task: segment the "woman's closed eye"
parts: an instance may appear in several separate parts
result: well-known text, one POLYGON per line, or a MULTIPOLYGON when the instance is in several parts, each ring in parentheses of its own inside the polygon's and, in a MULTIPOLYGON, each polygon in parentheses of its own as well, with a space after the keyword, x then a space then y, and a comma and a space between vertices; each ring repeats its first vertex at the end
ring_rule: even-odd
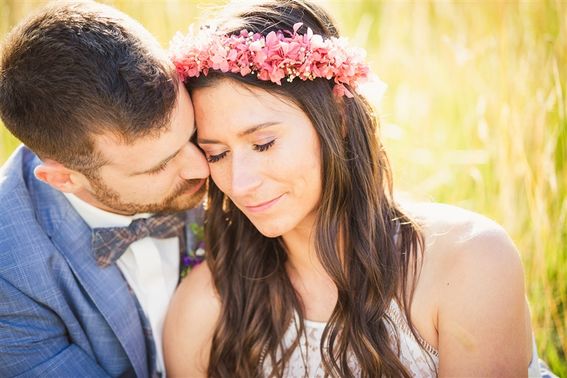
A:
POLYGON ((254 144, 253 146, 254 150, 259 152, 263 152, 267 150, 272 147, 275 143, 275 139, 272 140, 264 144, 254 144))
MULTIPOLYGON (((263 144, 253 144, 253 150, 258 152, 262 152, 266 151, 270 148, 275 144, 275 139, 263 144)), ((226 157, 228 151, 224 151, 220 153, 212 155, 213 154, 207 154, 206 160, 207 158, 208 163, 215 163, 226 157)))
POLYGON ((213 163, 217 162, 225 157, 228 151, 227 151, 222 152, 222 153, 214 155, 208 155, 206 158, 208 163, 213 163))

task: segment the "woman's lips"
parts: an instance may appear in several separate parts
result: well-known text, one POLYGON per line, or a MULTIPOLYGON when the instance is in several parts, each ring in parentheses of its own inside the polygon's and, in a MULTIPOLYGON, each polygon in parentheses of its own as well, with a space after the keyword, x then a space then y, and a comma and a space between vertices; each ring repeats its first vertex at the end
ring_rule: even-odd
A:
POLYGON ((271 200, 255 205, 245 205, 244 207, 250 212, 255 213, 262 212, 267 210, 279 202, 279 200, 285 195, 283 194, 271 200))

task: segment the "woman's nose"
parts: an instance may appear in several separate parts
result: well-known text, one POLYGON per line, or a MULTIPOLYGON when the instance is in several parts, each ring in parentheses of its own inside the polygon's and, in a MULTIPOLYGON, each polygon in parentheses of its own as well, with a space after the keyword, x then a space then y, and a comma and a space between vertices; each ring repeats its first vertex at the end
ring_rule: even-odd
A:
POLYGON ((259 187, 262 181, 262 177, 259 168, 253 159, 248 159, 244 156, 238 156, 237 154, 233 154, 232 161, 231 184, 231 192, 233 196, 238 197, 246 196, 259 187))

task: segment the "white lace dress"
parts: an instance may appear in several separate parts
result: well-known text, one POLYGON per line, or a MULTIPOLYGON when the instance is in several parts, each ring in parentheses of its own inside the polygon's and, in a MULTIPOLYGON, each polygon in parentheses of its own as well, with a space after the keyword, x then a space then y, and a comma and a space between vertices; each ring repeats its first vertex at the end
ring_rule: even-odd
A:
MULTIPOLYGON (((436 377, 436 373, 439 363, 439 353, 422 338, 423 348, 411 332, 408 325, 397 304, 393 301, 389 309, 389 314, 394 324, 394 328, 390 327, 391 336, 398 335, 400 346, 399 356, 400 360, 412 376, 421 378, 436 377)), ((294 350, 286 369, 284 377, 295 378, 305 377, 312 378, 324 378, 324 373, 319 346, 326 323, 304 320, 305 334, 300 337, 300 346, 294 350)), ((537 378, 541 377, 537 354, 534 343, 533 357, 528 370, 528 377, 537 378)), ((285 334, 284 341, 285 346, 291 345, 297 334, 297 323, 294 322, 285 334)), ((348 363, 355 376, 360 376, 356 361, 353 357, 348 363)), ((267 358, 263 363, 263 370, 267 375, 271 370, 271 362, 267 358)))

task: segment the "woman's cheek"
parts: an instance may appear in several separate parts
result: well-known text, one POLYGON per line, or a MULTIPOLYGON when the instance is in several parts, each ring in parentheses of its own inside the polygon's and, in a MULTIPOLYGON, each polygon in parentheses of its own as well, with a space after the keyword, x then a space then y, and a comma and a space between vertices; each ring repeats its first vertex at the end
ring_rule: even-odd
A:
POLYGON ((222 191, 226 193, 229 188, 227 183, 230 183, 230 172, 226 168, 222 168, 215 164, 209 164, 211 177, 215 183, 218 188, 222 191))

